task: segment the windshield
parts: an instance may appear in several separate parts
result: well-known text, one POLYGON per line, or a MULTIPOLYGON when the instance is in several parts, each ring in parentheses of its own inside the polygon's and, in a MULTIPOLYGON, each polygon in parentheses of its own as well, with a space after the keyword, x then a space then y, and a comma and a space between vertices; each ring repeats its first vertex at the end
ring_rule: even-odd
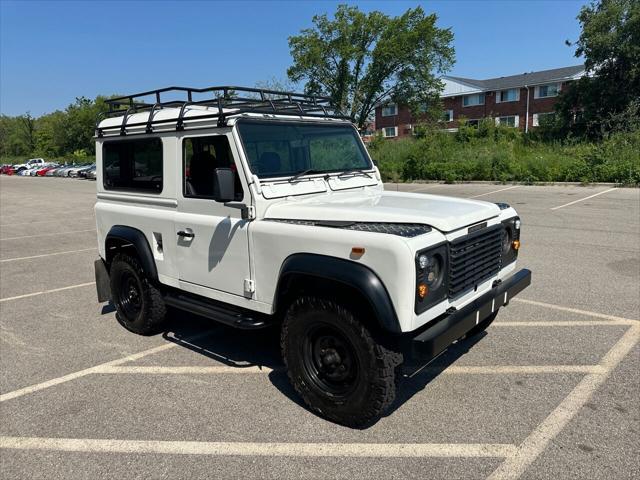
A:
POLYGON ((370 169, 371 165, 354 128, 349 125, 296 124, 280 122, 268 122, 240 121, 238 127, 248 160, 252 172, 262 178, 293 176, 301 172, 316 173, 326 173, 370 169))

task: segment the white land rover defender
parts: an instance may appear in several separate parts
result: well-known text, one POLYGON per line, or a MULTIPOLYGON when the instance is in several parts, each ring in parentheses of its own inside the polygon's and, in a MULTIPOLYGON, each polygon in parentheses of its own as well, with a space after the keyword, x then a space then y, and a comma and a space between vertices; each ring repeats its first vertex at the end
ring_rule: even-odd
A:
POLYGON ((516 269, 521 224, 515 210, 508 205, 427 195, 384 191, 382 180, 351 121, 331 108, 329 98, 240 87, 185 88, 173 87, 110 100, 110 112, 96 125, 97 192, 96 215, 100 259, 95 262, 98 301, 113 301, 118 321, 131 332, 148 335, 162 330, 169 305, 242 329, 281 328, 281 350, 291 383, 310 408, 330 420, 351 426, 364 426, 374 421, 394 402, 397 370, 409 354, 428 362, 458 339, 483 331, 512 297, 530 284, 531 271, 516 269))

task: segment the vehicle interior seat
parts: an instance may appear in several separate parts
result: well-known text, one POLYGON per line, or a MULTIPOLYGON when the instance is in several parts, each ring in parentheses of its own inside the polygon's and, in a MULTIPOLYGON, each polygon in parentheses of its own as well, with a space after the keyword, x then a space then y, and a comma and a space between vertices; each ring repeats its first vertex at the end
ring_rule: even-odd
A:
POLYGON ((214 156, 207 152, 197 152, 192 155, 189 167, 189 176, 186 181, 186 193, 190 196, 214 197, 214 191, 216 160, 214 156))

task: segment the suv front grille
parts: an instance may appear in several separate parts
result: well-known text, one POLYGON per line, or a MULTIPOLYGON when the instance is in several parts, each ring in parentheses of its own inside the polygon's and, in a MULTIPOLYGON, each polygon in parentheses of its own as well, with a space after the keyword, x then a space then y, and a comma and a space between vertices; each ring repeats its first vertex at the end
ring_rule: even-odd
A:
POLYGON ((501 267, 502 242, 504 227, 500 224, 468 235, 449 243, 449 258, 450 262, 449 279, 449 297, 456 297, 465 292, 476 287, 481 282, 497 274, 501 267))

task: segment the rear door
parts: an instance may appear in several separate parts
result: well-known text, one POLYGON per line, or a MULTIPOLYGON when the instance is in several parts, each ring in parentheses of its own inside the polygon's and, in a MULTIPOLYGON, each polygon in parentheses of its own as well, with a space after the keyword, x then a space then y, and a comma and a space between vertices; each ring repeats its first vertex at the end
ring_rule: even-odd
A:
POLYGON ((180 148, 182 157, 181 179, 182 187, 179 195, 178 209, 175 219, 175 228, 180 282, 188 285, 203 287, 210 290, 214 298, 216 291, 245 297, 245 280, 250 280, 249 244, 248 237, 248 221, 241 219, 241 210, 227 207, 213 198, 214 188, 214 174, 216 168, 233 168, 236 178, 236 200, 249 202, 249 195, 244 190, 230 146, 230 133, 183 137, 180 148))

